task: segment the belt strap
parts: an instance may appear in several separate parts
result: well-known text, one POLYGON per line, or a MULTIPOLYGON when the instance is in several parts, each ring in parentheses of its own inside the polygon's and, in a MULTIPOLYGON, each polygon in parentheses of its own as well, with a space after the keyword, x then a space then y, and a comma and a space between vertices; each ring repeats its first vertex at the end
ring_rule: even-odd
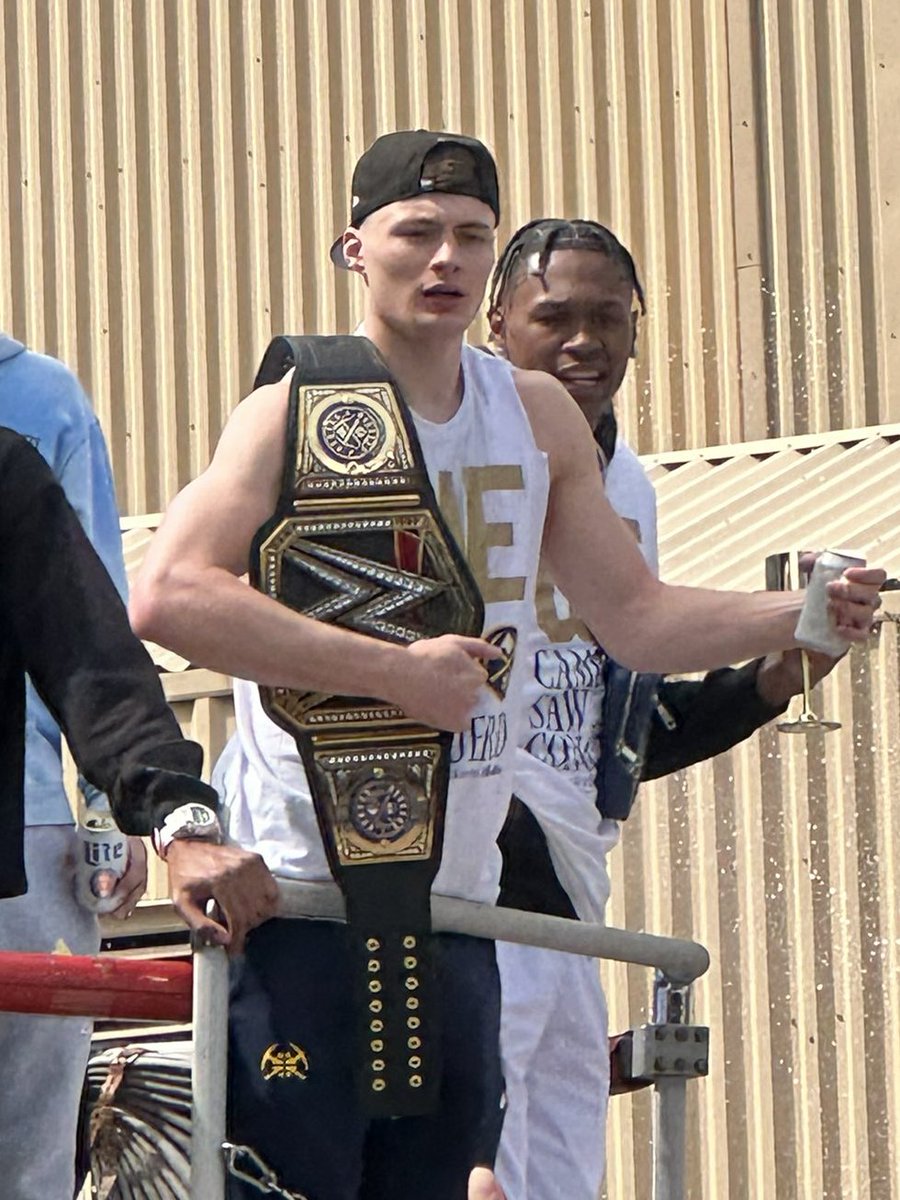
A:
MULTIPOLYGON (((373 344, 363 337, 282 338, 269 345, 256 384, 274 381, 293 365, 285 468, 278 511, 256 536, 251 557, 251 580, 256 587, 305 615, 400 644, 443 633, 481 634, 484 608, 475 582, 438 509, 412 420, 398 387, 373 344)), ((330 866, 344 894, 356 958, 355 983, 359 1012, 360 1084, 365 1109, 373 1116, 415 1115, 433 1109, 440 1081, 440 1032, 431 948, 430 887, 439 866, 449 768, 450 735, 415 724, 398 708, 376 699, 325 695, 280 688, 260 688, 268 716, 295 737, 306 772, 330 866)))

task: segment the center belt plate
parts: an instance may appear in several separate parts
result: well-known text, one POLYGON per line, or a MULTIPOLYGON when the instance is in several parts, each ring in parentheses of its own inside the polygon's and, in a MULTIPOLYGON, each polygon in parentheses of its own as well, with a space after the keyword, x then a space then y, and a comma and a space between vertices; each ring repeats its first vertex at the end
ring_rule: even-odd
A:
MULTIPOLYGON (((445 633, 481 635, 484 606, 469 568, 443 521, 427 475, 412 420, 396 386, 371 343, 356 337, 280 339, 268 353, 297 366, 291 383, 287 458, 279 510, 255 537, 250 577, 257 588, 305 616, 403 645, 445 633)), ((365 960, 360 998, 367 1024, 364 1036, 382 1049, 366 1056, 369 1109, 383 1115, 425 1111, 439 1079, 429 1052, 428 949, 430 885, 439 867, 451 737, 408 720, 402 710, 381 700, 261 687, 262 703, 271 718, 295 737, 305 767, 330 865, 346 896, 349 922, 361 939, 365 960), (393 1018, 405 1046, 414 1030, 416 1068, 393 1062, 386 1049, 393 1018)))

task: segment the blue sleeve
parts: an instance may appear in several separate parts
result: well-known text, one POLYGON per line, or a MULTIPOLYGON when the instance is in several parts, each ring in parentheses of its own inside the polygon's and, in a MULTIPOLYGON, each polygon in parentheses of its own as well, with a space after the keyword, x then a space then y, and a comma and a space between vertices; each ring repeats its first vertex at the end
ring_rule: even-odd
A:
MULTIPOLYGON (((91 412, 83 434, 58 470, 58 478, 97 553, 110 575, 121 597, 127 600, 127 584, 114 483, 106 445, 96 418, 91 412)), ((87 408, 88 401, 82 392, 83 402, 87 408)))
MULTIPOLYGON (((67 498, 123 601, 127 601, 127 583, 114 484, 105 440, 89 400, 78 379, 62 362, 29 352, 21 359, 21 371, 16 393, 30 398, 19 419, 50 465, 67 498)), ((60 732, 55 721, 29 682, 27 711, 26 806, 28 823, 58 823, 68 809, 62 785, 60 732)), ((80 778, 79 782, 89 807, 98 797, 80 778)))
MULTIPOLYGON (((127 602, 128 590, 115 489, 106 443, 95 416, 90 412, 84 433, 59 469, 59 480, 89 539, 112 580, 123 602, 127 602)), ((78 784, 88 807, 105 806, 107 799, 80 774, 78 784)), ((86 411, 90 404, 79 384, 75 383, 86 411)))

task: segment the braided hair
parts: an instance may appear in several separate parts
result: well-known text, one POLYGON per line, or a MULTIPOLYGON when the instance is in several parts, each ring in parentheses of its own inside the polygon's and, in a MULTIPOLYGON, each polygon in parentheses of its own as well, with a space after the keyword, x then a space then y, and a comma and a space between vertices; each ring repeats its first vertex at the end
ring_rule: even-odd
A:
POLYGON ((621 265, 630 281, 642 315, 646 312, 644 292, 631 254, 609 229, 595 221, 584 219, 541 218, 530 222, 518 229, 508 242, 496 264, 490 288, 488 315, 489 320, 496 314, 517 271, 534 255, 538 256, 536 273, 546 285, 545 273, 552 253, 559 249, 585 249, 600 252, 621 265))

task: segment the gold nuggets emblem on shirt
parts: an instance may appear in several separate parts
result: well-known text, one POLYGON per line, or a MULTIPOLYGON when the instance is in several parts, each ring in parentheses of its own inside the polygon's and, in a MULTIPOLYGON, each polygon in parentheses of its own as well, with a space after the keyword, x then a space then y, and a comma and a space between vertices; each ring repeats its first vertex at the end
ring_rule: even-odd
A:
POLYGON ((486 662, 487 673, 486 683, 502 701, 506 694, 517 641, 517 632, 512 626, 500 626, 483 634, 483 639, 495 647, 499 653, 497 657, 486 662))
POLYGON ((264 1051, 260 1063, 260 1070, 265 1080, 276 1078, 293 1078, 306 1079, 309 1069, 309 1061, 303 1049, 294 1043, 273 1043, 264 1051))

